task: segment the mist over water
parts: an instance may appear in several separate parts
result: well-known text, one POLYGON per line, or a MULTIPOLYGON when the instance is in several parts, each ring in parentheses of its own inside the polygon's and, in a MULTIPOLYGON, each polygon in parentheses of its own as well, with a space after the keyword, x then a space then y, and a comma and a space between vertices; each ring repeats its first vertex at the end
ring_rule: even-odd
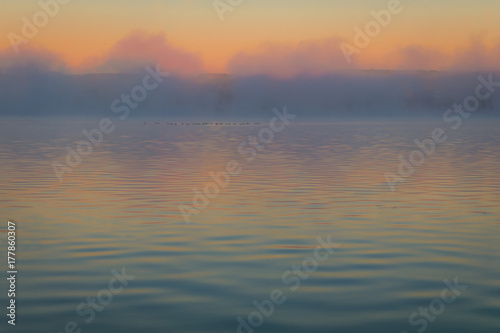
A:
MULTIPOLYGON (((254 332, 417 332, 424 324, 410 325, 409 316, 439 297, 447 281, 457 280, 468 287, 433 320, 427 322, 426 332, 447 333, 494 332, 499 331, 500 221, 500 137, 496 120, 469 119, 455 132, 440 119, 415 121, 359 119, 354 121, 300 122, 307 109, 287 107, 297 118, 249 162, 238 150, 239 144, 265 127, 273 115, 268 107, 256 126, 171 126, 164 117, 115 121, 116 129, 59 183, 50 163, 65 160, 66 148, 83 139, 82 130, 95 128, 104 112, 94 119, 56 118, 0 119, 0 215, 18 223, 18 332, 61 332, 68 321, 75 321, 84 332, 237 332, 237 317, 247 318, 256 308, 253 302, 269 299, 271 290, 281 289, 287 298, 254 332), (418 148, 413 140, 428 138, 435 127, 445 128, 449 138, 392 193, 383 174, 396 171, 402 157, 418 148), (201 188, 211 180, 209 173, 223 171, 230 160, 239 161, 242 171, 187 225, 177 207, 193 201, 193 188, 201 188), (136 277, 87 325, 88 316, 76 313, 78 305, 108 286, 112 269, 122 270, 136 277), (293 283, 282 281, 283 273, 314 255, 318 237, 328 237, 340 246, 292 291, 293 283)), ((256 79, 238 83, 257 90, 266 91, 256 79)), ((253 96, 250 92, 233 100, 251 104, 253 96)), ((359 88, 352 78, 351 90, 370 92, 359 88)), ((311 86, 308 93, 328 94, 311 86)), ((285 97, 294 97, 291 82, 285 97)), ((7 280, 1 279, 0 288, 7 291, 7 280)), ((38 107, 24 114, 36 114, 38 107)), ((342 96, 337 89, 327 90, 342 96)))
MULTIPOLYGON (((156 87, 145 92, 145 97, 137 91, 133 92, 134 87, 143 85, 144 77, 150 73, 147 69, 142 69, 135 74, 97 74, 75 75, 48 72, 31 68, 19 68, 0 75, 0 116, 67 116, 90 117, 121 116, 120 108, 128 107, 132 118, 155 117, 210 119, 224 119, 268 117, 269 110, 287 105, 300 113, 302 119, 324 119, 380 117, 441 117, 444 111, 474 93, 480 76, 487 78, 491 75, 494 82, 500 82, 498 73, 481 72, 463 73, 424 71, 347 71, 318 77, 308 76, 281 79, 264 76, 235 76, 223 74, 210 74, 188 77, 164 76, 156 87), (135 103, 134 96, 140 97, 140 103, 135 103)), ((499 116, 500 104, 498 94, 494 94, 489 99, 480 102, 476 116, 499 116)), ((157 84, 153 79, 148 84, 157 84)))

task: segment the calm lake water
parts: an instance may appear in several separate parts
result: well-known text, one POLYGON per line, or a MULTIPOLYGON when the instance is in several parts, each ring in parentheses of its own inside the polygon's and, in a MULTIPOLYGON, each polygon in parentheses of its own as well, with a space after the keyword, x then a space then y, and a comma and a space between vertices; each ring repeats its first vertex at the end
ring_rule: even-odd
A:
POLYGON ((6 276, 7 219, 17 223, 17 309, 16 328, 6 324, 7 283, 4 277, 0 283, 3 313, 2 332, 64 332, 67 322, 75 332, 220 332, 384 332, 489 333, 500 332, 500 142, 499 121, 468 121, 455 132, 441 121, 384 121, 370 122, 292 123, 250 161, 237 151, 239 145, 267 125, 233 126, 167 126, 165 119, 156 126, 152 121, 132 120, 116 124, 116 129, 59 183, 50 163, 65 161, 66 146, 75 147, 83 130, 97 127, 98 120, 47 119, 2 119, 0 125, 0 202, 2 266, 6 276), (434 127, 442 127, 450 138, 390 192, 384 173, 397 173, 400 155, 406 157, 417 148, 413 140, 429 138, 434 127), (192 204, 194 192, 213 180, 208 173, 223 171, 229 161, 236 160, 243 170, 186 224, 178 207, 192 204), (329 252, 321 250, 322 261, 308 261, 309 272, 303 269, 304 260, 314 258, 318 237, 340 245, 329 252), (258 314, 255 303, 267 305, 273 289, 284 293, 269 316, 258 314), (121 291, 111 270, 134 276, 121 291), (441 300, 442 290, 455 281, 468 288, 444 294, 449 303, 441 300), (105 305, 86 305, 98 295, 105 305), (418 312, 430 307, 427 317, 418 312))

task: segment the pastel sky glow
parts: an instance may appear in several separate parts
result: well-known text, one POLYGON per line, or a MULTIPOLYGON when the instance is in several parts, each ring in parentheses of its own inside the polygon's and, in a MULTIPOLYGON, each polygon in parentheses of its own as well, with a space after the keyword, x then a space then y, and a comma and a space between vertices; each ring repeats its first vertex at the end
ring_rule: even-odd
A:
POLYGON ((468 71, 473 70, 498 70, 500 55, 500 2, 496 0, 401 0, 401 14, 393 15, 390 22, 348 64, 340 48, 342 42, 354 45, 355 27, 364 28, 373 18, 369 12, 388 9, 388 0, 243 0, 240 5, 225 13, 221 21, 212 0, 126 0, 71 0, 59 9, 28 43, 19 45, 19 53, 15 54, 8 37, 10 32, 22 36, 23 16, 32 21, 33 15, 42 9, 36 0, 0 0, 0 70, 35 62, 42 67, 76 73, 89 72, 130 72, 146 63, 154 62, 175 73, 189 75, 206 72, 223 72, 245 75, 265 74, 286 77, 300 74, 319 75, 346 69, 420 69, 468 71))

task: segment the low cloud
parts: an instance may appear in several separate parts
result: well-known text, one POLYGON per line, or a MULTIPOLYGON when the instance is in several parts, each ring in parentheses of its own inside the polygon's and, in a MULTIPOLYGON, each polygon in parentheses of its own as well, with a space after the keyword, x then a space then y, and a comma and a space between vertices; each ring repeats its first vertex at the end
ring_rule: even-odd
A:
MULTIPOLYGON (((488 71, 500 71, 500 38, 496 43, 486 42, 482 37, 472 37, 463 45, 451 52, 416 44, 403 45, 391 49, 373 50, 369 47, 363 50, 348 64, 339 46, 344 40, 340 37, 334 36, 326 39, 308 40, 292 45, 270 43, 253 52, 242 52, 235 55, 227 64, 228 73, 240 76, 266 76, 282 78, 291 78, 299 76, 325 76, 348 70, 372 69, 395 70, 431 70, 461 72, 488 71)), ((71 68, 66 64, 62 57, 47 50, 36 46, 26 48, 18 54, 14 54, 11 49, 0 50, 0 73, 8 73, 57 72, 66 73, 78 71, 84 73, 142 73, 146 65, 160 64, 163 71, 169 72, 175 76, 186 76, 197 75, 205 72, 201 56, 172 45, 164 33, 153 34, 141 31, 136 31, 114 44, 103 56, 90 59, 77 69, 71 68)))
POLYGON ((321 40, 306 41, 294 46, 289 46, 281 44, 267 44, 254 53, 240 53, 234 56, 228 63, 228 71, 233 74, 244 75, 268 75, 276 77, 292 77, 300 75, 307 75, 318 76, 335 73, 340 70, 353 69, 414 70, 443 70, 460 71, 495 70, 500 69, 499 61, 500 55, 500 41, 495 45, 490 46, 479 38, 471 38, 469 42, 452 53, 433 48, 425 47, 419 44, 412 44, 374 54, 369 48, 361 50, 360 54, 353 57, 351 63, 347 62, 340 48, 343 39, 337 36, 321 40))
POLYGON ((255 53, 240 53, 233 57, 228 64, 228 72, 240 75, 268 75, 285 78, 300 75, 321 75, 335 72, 339 70, 359 67, 355 60, 350 64, 347 63, 339 46, 342 41, 341 37, 333 37, 326 39, 304 41, 294 46, 271 44, 267 44, 255 53))
POLYGON ((116 43, 104 57, 91 59, 84 66, 87 70, 92 71, 106 73, 135 73, 143 71, 146 65, 155 64, 160 64, 163 71, 178 75, 195 75, 204 72, 202 60, 199 56, 174 46, 168 41, 164 33, 152 34, 141 31, 136 31, 116 43))
POLYGON ((391 64, 391 69, 400 70, 442 70, 447 68, 447 59, 445 54, 435 49, 426 48, 421 45, 411 45, 398 49, 394 52, 388 54, 383 58, 391 64))
POLYGON ((471 37, 467 45, 458 49, 455 54, 451 68, 457 70, 479 70, 500 69, 500 39, 495 45, 488 47, 482 39, 478 37, 471 37))
POLYGON ((31 47, 27 47, 17 54, 13 53, 11 48, 5 49, 0 51, 0 73, 21 73, 44 72, 66 72, 68 69, 66 64, 61 57, 42 48, 31 47))

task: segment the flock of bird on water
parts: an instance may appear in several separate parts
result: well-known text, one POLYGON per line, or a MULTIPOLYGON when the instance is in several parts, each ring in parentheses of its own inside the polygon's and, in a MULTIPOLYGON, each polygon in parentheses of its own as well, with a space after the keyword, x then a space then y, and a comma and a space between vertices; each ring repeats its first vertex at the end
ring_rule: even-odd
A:
MULTIPOLYGON (((167 122, 166 125, 169 126, 244 126, 257 125, 261 125, 261 123, 257 122, 204 122, 167 122)), ((159 122, 144 122, 144 125, 152 124, 157 125, 161 125, 161 123, 159 122)))

